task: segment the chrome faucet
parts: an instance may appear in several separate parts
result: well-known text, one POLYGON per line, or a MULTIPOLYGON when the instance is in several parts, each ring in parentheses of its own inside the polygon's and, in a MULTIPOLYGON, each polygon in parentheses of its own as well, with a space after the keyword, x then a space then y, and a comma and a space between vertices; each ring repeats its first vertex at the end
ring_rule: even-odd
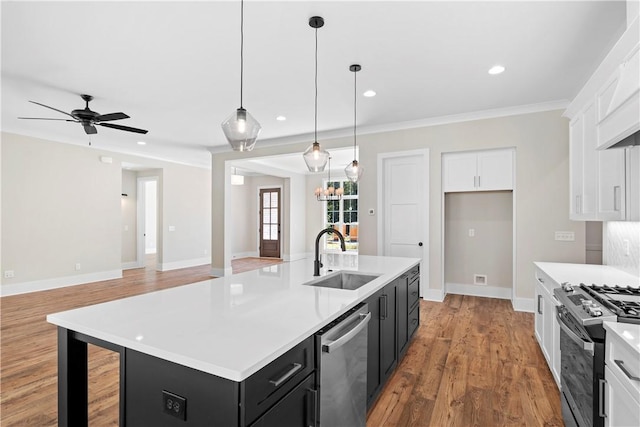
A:
POLYGON ((335 233, 339 237, 342 251, 346 251, 345 241, 343 235, 337 230, 331 227, 326 228, 320 231, 316 238, 315 247, 314 273, 314 276, 320 276, 320 268, 323 266, 320 260, 319 249, 319 245, 320 239, 324 233, 335 233))

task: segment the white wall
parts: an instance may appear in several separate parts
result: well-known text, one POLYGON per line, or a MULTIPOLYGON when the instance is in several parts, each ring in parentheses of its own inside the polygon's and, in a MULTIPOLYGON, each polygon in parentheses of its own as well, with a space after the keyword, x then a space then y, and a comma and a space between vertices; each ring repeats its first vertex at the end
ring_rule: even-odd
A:
POLYGON ((13 270, 16 277, 2 280, 2 295, 120 277, 123 257, 122 234, 122 162, 142 164, 162 170, 159 186, 164 193, 158 195, 160 205, 159 220, 176 226, 176 233, 165 233, 159 243, 164 269, 210 263, 211 227, 210 215, 211 203, 211 174, 209 170, 102 151, 95 147, 83 147, 2 132, 2 211, 1 222, 2 271, 13 270), (100 163, 100 156, 112 157, 112 163, 100 163), (82 266, 80 270, 75 269, 76 262, 82 266))
MULTIPOLYGON (((516 147, 516 266, 515 299, 533 300, 533 261, 550 261, 583 263, 585 258, 585 232, 583 223, 570 221, 568 213, 569 199, 569 155, 568 120, 562 116, 562 110, 534 113, 370 134, 359 135, 360 161, 366 170, 359 187, 359 207, 363 213, 377 206, 377 156, 381 153, 426 148, 430 149, 430 217, 429 231, 430 275, 424 286, 432 290, 441 290, 444 277, 442 269, 442 249, 441 154, 446 152, 511 147, 516 147), (576 239, 573 243, 554 241, 554 231, 574 231, 576 239)), ((213 153, 213 180, 214 184, 212 218, 214 234, 224 227, 224 191, 215 184, 224 181, 224 161, 250 157, 258 157, 303 152, 310 142, 270 147, 268 143, 258 145, 251 153, 213 153)), ((361 215, 359 223, 359 254, 377 254, 377 216, 361 215)), ((224 248, 218 237, 213 236, 213 267, 224 265, 224 248)), ((315 234, 308 231, 321 229, 322 223, 313 224, 315 215, 308 211, 307 220, 307 248, 312 247, 315 234)), ((322 140, 322 145, 327 149, 351 146, 351 137, 322 140)), ((314 194, 308 190, 312 185, 308 176, 305 203, 309 206, 314 194)))
POLYGON ((445 283, 478 286, 491 286, 512 289, 513 273, 512 251, 513 233, 513 216, 512 191, 496 191, 480 192, 449 193, 445 195, 445 283), (474 285, 474 274, 487 275, 487 282, 483 285, 474 285), (469 229, 474 229, 474 236, 469 236, 469 229))

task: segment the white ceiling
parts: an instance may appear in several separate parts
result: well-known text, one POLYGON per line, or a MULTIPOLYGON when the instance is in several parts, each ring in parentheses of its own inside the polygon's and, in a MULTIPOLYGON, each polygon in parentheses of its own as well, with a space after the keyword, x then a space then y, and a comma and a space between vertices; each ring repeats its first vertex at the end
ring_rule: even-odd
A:
MULTIPOLYGON (((352 62, 363 65, 358 77, 359 92, 374 88, 378 96, 358 99, 358 128, 360 132, 452 115, 534 104, 555 103, 572 99, 625 28, 625 4, 621 1, 502 1, 498 2, 422 1, 246 1, 245 5, 245 65, 244 106, 263 126, 258 145, 310 139, 313 131, 314 31, 308 25, 308 17, 322 15, 327 23, 318 32, 319 55, 318 124, 319 135, 351 135, 353 123, 353 74, 347 69, 352 62), (506 72, 496 77, 486 72, 495 63, 504 64, 506 72), (278 114, 288 117, 285 122, 275 121, 278 114)), ((91 140, 93 147, 210 167, 210 148, 223 150, 227 146, 219 124, 239 106, 239 1, 107 2, 2 2, 2 130, 52 140, 85 145, 90 141, 79 124, 53 121, 17 120, 17 116, 66 118, 61 114, 27 102, 36 101, 68 112, 84 105, 78 94, 87 93, 95 97, 90 108, 101 113, 124 112, 132 117, 115 123, 150 130, 145 136, 100 127, 91 140), (135 144, 143 138, 147 146, 135 144)))

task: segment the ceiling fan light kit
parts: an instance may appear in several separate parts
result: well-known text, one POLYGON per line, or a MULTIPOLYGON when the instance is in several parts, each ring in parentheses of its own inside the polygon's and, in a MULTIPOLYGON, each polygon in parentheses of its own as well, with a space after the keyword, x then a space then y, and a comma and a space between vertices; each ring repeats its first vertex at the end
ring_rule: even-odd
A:
POLYGON ((324 25, 324 18, 317 16, 309 18, 309 25, 315 29, 315 75, 314 120, 314 143, 303 152, 303 157, 309 171, 314 172, 323 172, 329 158, 329 153, 321 147, 317 140, 317 102, 318 86, 317 81, 318 71, 318 55, 317 30, 324 25))
POLYGON ((240 30, 241 34, 240 53, 240 107, 235 111, 221 124, 223 132, 229 143, 234 151, 251 151, 255 147, 256 141, 261 130, 261 126, 257 120, 243 108, 243 58, 244 36, 243 32, 244 24, 244 1, 241 0, 241 21, 240 30))
POLYGON ((357 109, 357 73, 363 68, 358 64, 354 64, 349 67, 349 69, 354 75, 354 121, 353 134, 354 160, 346 166, 345 173, 348 179, 352 182, 356 183, 361 177, 363 173, 363 168, 360 166, 356 157, 357 141, 356 137, 357 109))

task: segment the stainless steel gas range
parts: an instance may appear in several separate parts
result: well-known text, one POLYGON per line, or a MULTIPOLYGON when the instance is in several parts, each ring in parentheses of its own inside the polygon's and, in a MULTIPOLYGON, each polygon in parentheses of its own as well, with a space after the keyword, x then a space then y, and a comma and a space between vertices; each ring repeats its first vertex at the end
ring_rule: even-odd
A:
POLYGON ((557 317, 560 327, 561 375, 561 391, 563 418, 566 426, 591 427, 600 427, 604 425, 603 405, 604 387, 605 331, 603 327, 603 321, 640 323, 640 288, 625 286, 592 285, 563 283, 561 287, 554 289, 554 294, 561 304, 557 309, 557 317))

